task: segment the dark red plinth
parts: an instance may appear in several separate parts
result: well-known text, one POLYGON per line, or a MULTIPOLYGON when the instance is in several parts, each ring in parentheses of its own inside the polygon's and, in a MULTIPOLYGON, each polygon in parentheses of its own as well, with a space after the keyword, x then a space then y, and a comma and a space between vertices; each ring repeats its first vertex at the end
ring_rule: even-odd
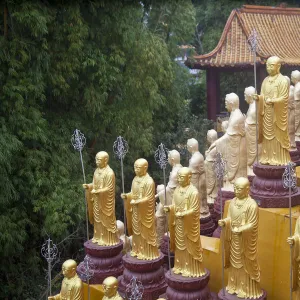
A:
POLYGON ((159 258, 152 260, 139 260, 136 258, 130 256, 128 252, 123 258, 124 271, 122 276, 118 277, 119 285, 119 292, 123 298, 126 294, 126 288, 132 278, 136 277, 138 281, 140 281, 144 287, 143 300, 147 300, 158 299, 161 294, 165 293, 167 286, 165 279, 165 274, 163 266, 164 261, 164 257, 161 252, 159 258))
MULTIPOLYGON (((217 198, 214 204, 214 209, 215 213, 216 223, 220 220, 221 214, 221 197, 220 192, 219 190, 217 198)), ((234 198, 235 196, 234 192, 222 189, 221 191, 222 195, 222 207, 224 213, 224 210, 225 202, 234 198)), ((213 237, 220 238, 221 230, 222 229, 218 226, 215 230, 213 234, 213 237)))
POLYGON ((253 180, 255 176, 251 175, 249 175, 247 176, 250 183, 251 186, 253 181, 253 180))
MULTIPOLYGON (((164 262, 163 266, 165 270, 165 271, 169 270, 169 260, 168 256, 169 250, 168 246, 169 242, 169 237, 165 235, 162 240, 161 243, 160 249, 162 254, 163 254, 164 258, 164 262)), ((174 253, 172 252, 170 252, 170 260, 171 268, 175 267, 174 266, 174 253)))
MULTIPOLYGON (((250 189, 250 194, 252 198, 256 200, 259 206, 265 208, 285 208, 289 207, 289 190, 284 188, 283 183, 282 176, 285 170, 285 166, 273 166, 258 164, 254 164, 253 169, 256 176, 253 180, 252 185, 250 189)), ((300 205, 300 194, 297 186, 296 188, 292 189, 292 197, 291 195, 292 206, 300 205)))
POLYGON ((200 218, 200 234, 202 235, 209 236, 211 237, 216 227, 211 215, 207 216, 209 217, 204 218, 200 218))
MULTIPOLYGON (((219 294, 218 292, 218 299, 223 300, 241 300, 241 298, 238 298, 237 295, 232 295, 227 292, 225 288, 225 296, 223 290, 220 290, 219 294)), ((257 300, 263 300, 267 299, 267 294, 265 290, 263 290, 263 295, 260 297, 254 299, 257 300)), ((255 300, 253 299, 255 298, 242 298, 245 300, 255 300)))
POLYGON ((166 291, 166 295, 167 299, 174 300, 199 300, 197 299, 206 300, 211 300, 215 299, 208 288, 208 284, 210 276, 210 271, 206 270, 207 273, 201 277, 184 277, 180 275, 177 275, 172 272, 171 275, 169 270, 165 275, 167 284, 168 286, 166 291))
POLYGON ((296 162, 300 160, 300 152, 298 149, 294 151, 289 151, 291 159, 293 162, 296 162))
POLYGON ((300 150, 300 141, 296 141, 296 147, 299 152, 300 150))
MULTIPOLYGON (((89 257, 89 267, 94 271, 89 283, 93 284, 102 284, 103 280, 107 277, 112 276, 117 277, 121 275, 123 271, 122 259, 123 255, 122 251, 123 249, 123 242, 120 240, 119 244, 112 246, 100 246, 91 242, 91 240, 84 242, 85 252, 89 257)), ((82 280, 86 281, 82 274, 86 273, 85 267, 82 262, 77 266, 77 271, 82 280)))

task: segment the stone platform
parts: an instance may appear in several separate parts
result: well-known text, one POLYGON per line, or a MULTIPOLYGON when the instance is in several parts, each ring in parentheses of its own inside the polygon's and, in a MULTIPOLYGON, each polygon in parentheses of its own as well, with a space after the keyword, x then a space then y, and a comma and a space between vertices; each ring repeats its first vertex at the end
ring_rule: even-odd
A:
MULTIPOLYGON (((93 275, 90 280, 90 284, 101 284, 106 277, 111 276, 117 277, 122 274, 123 270, 122 260, 123 254, 122 252, 123 248, 123 243, 121 240, 117 245, 111 246, 100 246, 94 243, 90 240, 84 243, 85 252, 89 257, 89 261, 90 267, 93 271, 93 275)), ((79 275, 86 272, 83 262, 82 262, 77 266, 77 271, 79 275)), ((86 282, 85 278, 82 275, 82 281, 86 282)))
POLYGON ((122 257, 124 269, 123 275, 118 278, 119 284, 119 293, 124 299, 126 295, 126 288, 132 278, 135 277, 142 283, 144 290, 143 296, 143 300, 151 300, 158 299, 161 294, 165 293, 167 286, 165 279, 165 274, 163 266, 164 262, 164 257, 161 252, 160 255, 157 259, 151 260, 140 260, 132 256, 128 253, 122 257))
MULTIPOLYGON (((242 299, 236 296, 238 295, 233 295, 229 294, 226 290, 223 292, 223 289, 221 289, 218 294, 218 299, 223 300, 238 300, 242 299)), ((263 290, 263 295, 260 297, 254 299, 257 300, 263 300, 267 299, 267 295, 266 291, 263 290)), ((253 299, 255 298, 242 298, 245 300, 255 300, 253 299)))
MULTIPOLYGON (((256 201, 260 207, 267 208, 285 208, 289 207, 289 190, 284 188, 283 185, 282 176, 285 170, 285 166, 273 166, 257 164, 255 163, 253 167, 253 170, 256 176, 254 178, 250 190, 250 194, 256 201)), ((292 206, 300 205, 300 193, 297 186, 296 188, 292 189, 292 194, 291 198, 292 206)))

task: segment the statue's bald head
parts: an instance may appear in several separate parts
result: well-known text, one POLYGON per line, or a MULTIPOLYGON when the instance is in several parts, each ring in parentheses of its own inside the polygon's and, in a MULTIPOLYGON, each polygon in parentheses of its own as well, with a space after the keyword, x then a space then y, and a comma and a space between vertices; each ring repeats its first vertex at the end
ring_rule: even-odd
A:
POLYGON ((172 150, 168 152, 168 161, 171 166, 176 165, 174 164, 179 164, 180 162, 180 153, 176 150, 172 150))
POLYGON ((110 298, 116 295, 118 287, 118 281, 116 277, 111 276, 106 278, 105 278, 103 282, 103 285, 105 296, 110 298))
POLYGON ((269 57, 266 63, 266 65, 267 71, 270 76, 274 76, 280 73, 281 61, 282 60, 278 57, 276 56, 273 56, 269 57))
POLYGON ((249 194, 250 184, 249 179, 245 177, 240 177, 236 179, 234 183, 234 189, 236 197, 240 199, 246 199, 249 194))
POLYGON ((75 276, 76 272, 77 264, 75 260, 69 259, 64 262, 62 266, 62 270, 64 277, 69 278, 71 278, 75 276))
POLYGON ((300 82, 300 71, 298 70, 294 70, 293 72, 292 70, 291 76, 291 80, 293 83, 294 84, 298 84, 296 83, 300 82))
POLYGON ((103 151, 101 151, 96 154, 96 165, 101 168, 105 168, 107 165, 109 160, 109 156, 107 152, 103 151))
POLYGON ((198 141, 194 138, 190 138, 192 139, 188 139, 187 144, 187 148, 190 153, 192 153, 198 151, 198 141))
POLYGON ((207 135, 207 141, 210 143, 212 143, 217 140, 218 136, 216 130, 212 129, 210 130, 208 130, 207 135))
POLYGON ((138 159, 137 159, 134 164, 134 169, 137 176, 143 176, 147 173, 148 167, 148 163, 146 159, 142 158, 138 159))
POLYGON ((182 167, 178 172, 177 175, 177 179, 180 186, 184 187, 190 184, 191 176, 192 176, 192 172, 190 168, 186 167, 182 167))
POLYGON ((233 93, 230 93, 226 95, 225 100, 225 105, 226 109, 230 112, 235 109, 238 108, 239 108, 239 98, 237 94, 233 93))

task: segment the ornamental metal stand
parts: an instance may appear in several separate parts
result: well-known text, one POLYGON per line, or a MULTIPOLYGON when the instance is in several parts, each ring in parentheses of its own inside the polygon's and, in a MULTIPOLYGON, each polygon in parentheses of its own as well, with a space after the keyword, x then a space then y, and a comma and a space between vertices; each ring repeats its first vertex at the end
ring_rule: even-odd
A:
MULTIPOLYGON (((292 236, 292 220, 291 197, 292 191, 296 186, 296 179, 295 168, 296 164, 292 162, 289 162, 286 166, 285 170, 282 177, 283 184, 284 188, 289 189, 289 228, 290 236, 292 236)), ((293 281, 292 260, 293 260, 292 245, 290 247, 290 300, 291 300, 293 299, 292 295, 293 281)))
POLYGON ((50 238, 46 240, 46 241, 42 246, 41 251, 41 255, 47 260, 48 266, 48 274, 47 272, 48 284, 49 296, 51 296, 52 292, 51 280, 52 262, 57 259, 58 252, 58 248, 57 247, 50 238))
MULTIPOLYGON (((223 219, 223 208, 222 191, 221 189, 223 185, 223 181, 226 171, 226 163, 223 159, 221 153, 217 152, 216 154, 216 158, 213 165, 214 165, 215 174, 218 181, 218 189, 220 197, 220 206, 221 214, 220 218, 223 219)), ((223 239, 221 240, 222 246, 221 244, 222 250, 222 288, 223 294, 225 297, 225 291, 224 272, 224 243, 223 239)))
POLYGON ((80 276, 83 280, 87 282, 88 286, 88 300, 90 300, 90 280, 94 275, 94 271, 95 267, 93 265, 90 260, 90 258, 87 254, 84 259, 82 268, 80 270, 80 276))
MULTIPOLYGON (((118 136, 116 140, 113 145, 113 151, 114 153, 120 161, 121 166, 121 170, 122 190, 123 195, 125 192, 124 181, 124 177, 123 162, 124 158, 128 151, 128 144, 126 140, 121 136, 118 136)), ((125 204, 122 200, 123 205, 124 223, 124 228, 125 236, 127 236, 127 232, 126 211, 125 204)))
MULTIPOLYGON (((76 151, 79 151, 80 155, 80 159, 82 168, 83 178, 84 183, 86 183, 85 172, 82 155, 82 150, 84 147, 86 143, 86 139, 83 133, 81 133, 77 128, 74 132, 73 136, 72 134, 71 142, 73 146, 76 151)), ((89 239, 89 234, 88 213, 88 209, 85 191, 84 192, 85 205, 86 217, 86 228, 87 242, 89 239)))

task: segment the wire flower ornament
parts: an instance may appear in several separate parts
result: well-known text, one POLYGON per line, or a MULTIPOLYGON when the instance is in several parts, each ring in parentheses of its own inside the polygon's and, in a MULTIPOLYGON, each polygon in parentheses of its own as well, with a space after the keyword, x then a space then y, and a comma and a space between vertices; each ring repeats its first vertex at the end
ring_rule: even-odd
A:
POLYGON ((127 141, 121 136, 118 136, 116 140, 113 145, 113 150, 118 159, 123 160, 129 149, 127 141))
POLYGON ((86 143, 86 139, 83 133, 79 132, 81 131, 77 129, 74 132, 73 136, 72 134, 71 142, 75 150, 79 151, 81 152, 84 147, 86 143))
POLYGON ((82 280, 86 282, 90 282, 89 281, 94 275, 94 268, 95 268, 93 264, 90 259, 89 255, 86 255, 82 264, 82 266, 78 272, 79 275, 82 280))
POLYGON ((216 153, 216 158, 213 164, 213 165, 215 172, 216 176, 218 180, 222 180, 224 177, 226 173, 226 162, 223 158, 221 153, 219 152, 216 153))
POLYGON ((286 166, 285 170, 282 176, 283 182, 283 184, 284 188, 288 189, 289 188, 294 189, 296 186, 297 180, 294 167, 295 169, 296 164, 292 162, 289 162, 286 166))
POLYGON ((142 300, 144 289, 144 288, 142 284, 136 277, 132 277, 129 284, 127 285, 126 290, 126 295, 128 300, 142 300))
POLYGON ((156 163, 158 163, 161 169, 165 169, 167 165, 168 161, 168 154, 169 150, 165 147, 165 145, 161 143, 158 147, 156 151, 155 152, 155 159, 156 163))

